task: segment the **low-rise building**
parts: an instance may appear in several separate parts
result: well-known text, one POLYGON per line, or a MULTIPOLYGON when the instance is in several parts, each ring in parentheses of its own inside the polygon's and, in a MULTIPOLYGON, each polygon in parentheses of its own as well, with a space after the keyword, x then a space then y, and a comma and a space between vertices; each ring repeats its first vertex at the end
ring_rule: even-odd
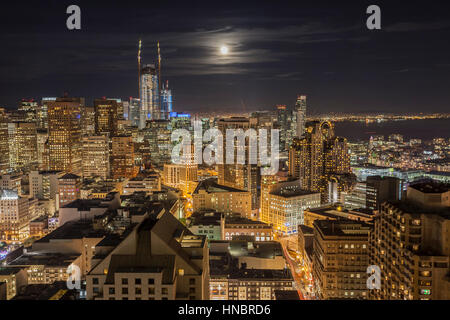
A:
MULTIPOLYGON (((9 300, 13 298, 19 292, 20 288, 27 285, 27 277, 26 270, 21 268, 15 267, 0 267, 0 291, 3 289, 1 287, 2 282, 4 285, 4 300, 9 300)), ((1 291, 0 294, 0 300, 2 300, 2 296, 1 291)))
POLYGON ((271 241, 267 242, 257 242, 241 239, 230 241, 211 241, 210 246, 210 271, 211 275, 210 284, 210 296, 211 300, 276 300, 275 292, 279 290, 292 290, 294 281, 289 269, 286 267, 286 263, 280 243, 271 241))
POLYGON ((235 213, 238 213, 245 217, 250 218, 252 217, 252 200, 250 192, 229 187, 217 184, 216 179, 208 179, 199 183, 192 195, 193 203, 193 211, 209 210, 213 210, 218 212, 222 212, 227 215, 235 213))
POLYGON ((104 300, 173 300, 178 299, 209 300, 209 282, 208 249, 205 237, 194 235, 171 214, 166 211, 163 206, 155 205, 152 210, 143 221, 134 228, 119 244, 108 247, 95 247, 96 258, 94 257, 96 264, 89 273, 86 280, 87 288, 87 299, 104 300))

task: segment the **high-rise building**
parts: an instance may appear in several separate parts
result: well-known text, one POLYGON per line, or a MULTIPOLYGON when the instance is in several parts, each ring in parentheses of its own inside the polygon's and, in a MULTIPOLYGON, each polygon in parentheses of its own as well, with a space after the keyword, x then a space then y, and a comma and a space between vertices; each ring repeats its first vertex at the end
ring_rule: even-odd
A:
POLYGON ((306 125, 306 117, 307 105, 306 101, 307 97, 306 95, 299 95, 296 102, 295 109, 297 117, 296 118, 296 124, 297 122, 296 130, 296 134, 297 138, 301 138, 304 133, 306 128, 305 123, 306 125))
MULTIPOLYGON (((323 202, 329 202, 328 186, 331 176, 336 175, 348 175, 350 172, 350 159, 348 151, 347 140, 344 138, 336 137, 334 133, 334 127, 331 122, 327 121, 320 122, 316 121, 308 122, 306 126, 306 131, 303 137, 299 139, 295 139, 289 151, 289 175, 300 180, 301 188, 308 191, 321 192, 323 202)), ((337 179, 343 181, 346 179, 337 179)))
POLYGON ((110 137, 117 135, 118 125, 118 121, 119 107, 120 103, 115 99, 109 99, 104 98, 100 99, 94 99, 95 121, 95 131, 97 135, 107 135, 110 137))
POLYGON ((369 233, 371 230, 371 226, 365 223, 344 219, 337 220, 316 220, 313 224, 314 231, 313 250, 313 276, 320 299, 367 299, 368 295, 367 280, 367 268, 369 265, 369 233))
POLYGON ((37 120, 38 128, 41 129, 48 129, 48 102, 51 101, 56 101, 57 97, 43 97, 40 104, 38 108, 37 116, 37 120))
POLYGON ((150 159, 153 165, 159 168, 163 168, 164 163, 170 163, 171 161, 172 144, 171 139, 171 128, 169 120, 151 120, 146 122, 146 126, 144 130, 144 140, 148 141, 149 146, 150 150, 150 159))
POLYGON ((168 81, 166 81, 166 84, 162 86, 161 95, 161 119, 169 119, 173 108, 172 93, 168 86, 168 81))
POLYGON ((140 121, 139 128, 144 128, 147 120, 157 120, 161 119, 160 106, 160 97, 158 76, 156 68, 154 64, 147 64, 142 67, 140 74, 140 101, 141 105, 140 112, 140 121))
POLYGON ((19 196, 17 190, 0 190, 0 240, 15 243, 19 243, 28 237, 29 233, 28 225, 31 217, 30 210, 30 198, 19 196))
POLYGON ((134 163, 134 146, 133 141, 131 136, 117 136, 112 138, 111 161, 111 176, 113 179, 128 178, 132 178, 136 176, 138 169, 134 163))
POLYGON ((19 114, 21 115, 21 119, 24 121, 28 122, 32 122, 36 123, 37 121, 38 108, 39 108, 37 101, 33 99, 22 99, 19 104, 18 109, 19 114))
POLYGON ((10 168, 9 163, 10 165, 9 150, 8 127, 8 120, 7 115, 4 108, 0 108, 0 173, 5 173, 10 168))
POLYGON ((81 110, 84 105, 84 98, 72 98, 65 97, 58 98, 54 101, 48 101, 49 138, 48 144, 49 150, 49 170, 61 170, 66 172, 81 173, 81 110))
POLYGON ((140 123, 140 100, 141 99, 137 98, 130 97, 129 104, 128 120, 130 120, 132 126, 138 127, 140 123))
POLYGON ((83 106, 81 112, 81 128, 82 136, 86 136, 95 135, 95 108, 91 106, 83 106))
POLYGON ((9 122, 10 148, 10 164, 13 169, 22 169, 29 168, 33 165, 36 166, 38 161, 37 146, 37 139, 36 122, 9 122))
MULTIPOLYGON (((256 210, 259 206, 258 199, 258 179, 260 178, 258 166, 255 164, 249 164, 249 139, 246 139, 244 150, 245 156, 245 163, 241 164, 237 163, 237 156, 238 144, 234 142, 235 164, 226 164, 224 158, 224 164, 218 164, 218 184, 238 189, 249 191, 252 196, 252 210, 256 210)), ((233 117, 229 118, 218 119, 217 126, 224 138, 223 148, 226 150, 226 133, 227 129, 242 129, 244 132, 249 129, 255 129, 258 120, 254 118, 251 119, 242 117, 233 117)), ((257 218, 256 213, 253 218, 257 218)))
POLYGON ((450 300, 450 281, 448 276, 450 271, 450 217, 449 213, 450 201, 450 188, 448 184, 430 183, 413 184, 408 187, 406 199, 399 201, 389 201, 382 204, 379 214, 375 221, 375 227, 370 239, 370 264, 380 267, 381 275, 380 289, 370 290, 370 297, 374 299, 393 300, 450 300))
POLYGON ((83 149, 82 156, 82 172, 84 178, 89 177, 100 177, 104 179, 109 178, 110 170, 110 162, 109 139, 107 136, 85 136, 82 140, 83 149))
POLYGON ((280 141, 279 143, 280 151, 284 151, 288 150, 287 139, 288 132, 290 124, 291 119, 290 118, 290 111, 287 107, 286 105, 278 105, 276 106, 277 110, 277 124, 280 131, 280 141))
POLYGON ((36 133, 37 133, 37 138, 36 136, 37 144, 37 161, 39 170, 44 170, 48 169, 48 129, 40 128, 39 128, 36 133))

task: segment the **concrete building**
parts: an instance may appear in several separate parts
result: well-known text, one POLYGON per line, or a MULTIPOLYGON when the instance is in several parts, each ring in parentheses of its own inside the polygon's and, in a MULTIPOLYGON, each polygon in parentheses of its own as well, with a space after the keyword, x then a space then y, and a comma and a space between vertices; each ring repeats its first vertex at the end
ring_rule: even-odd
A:
POLYGON ((59 216, 58 218, 60 227, 69 221, 74 221, 83 220, 88 221, 93 220, 94 217, 103 215, 107 210, 112 209, 117 209, 120 205, 120 199, 118 193, 109 193, 105 198, 101 199, 77 199, 66 204, 59 209, 59 216))
POLYGON ((338 220, 317 220, 313 222, 314 232, 313 255, 313 275, 315 282, 317 291, 321 299, 367 299, 368 293, 367 282, 367 268, 369 265, 369 233, 371 230, 371 226, 365 223, 344 219, 338 220))
POLYGON ((370 298, 388 300, 450 300, 450 281, 448 276, 450 272, 450 235, 449 184, 423 183, 409 186, 406 199, 402 201, 382 203, 379 217, 375 220, 375 227, 370 240, 370 264, 379 266, 381 273, 380 290, 370 290, 370 298))
POLYGON ((107 136, 85 136, 82 140, 82 170, 83 178, 96 177, 100 177, 104 179, 108 178, 110 173, 110 159, 109 140, 107 136))
POLYGON ((0 173, 6 173, 10 168, 9 148, 8 129, 8 116, 4 108, 0 108, 0 173))
POLYGON ((94 99, 94 117, 95 129, 96 135, 105 135, 111 137, 117 135, 118 127, 118 116, 119 102, 115 99, 110 99, 102 98, 100 99, 94 99))
POLYGON ((29 236, 29 221, 35 218, 35 207, 37 200, 19 196, 16 190, 0 190, 0 240, 15 243, 19 243, 29 236))
POLYGON ((112 138, 111 165, 111 176, 113 179, 128 178, 132 178, 136 176, 138 169, 134 163, 134 146, 133 141, 131 136, 117 136, 112 138))
POLYGON ((140 174, 136 177, 126 180, 123 187, 123 194, 131 194, 135 192, 146 192, 147 194, 151 194, 155 192, 161 191, 161 178, 158 172, 153 171, 153 172, 144 173, 140 174))
POLYGON ((69 173, 63 175, 58 178, 58 209, 69 203, 78 199, 80 199, 81 177, 75 174, 69 173))
POLYGON ((348 148, 347 139, 340 137, 336 137, 334 131, 334 125, 328 121, 313 121, 306 124, 304 136, 294 139, 289 151, 289 175, 294 178, 300 180, 302 189, 314 192, 321 192, 323 202, 329 202, 329 181, 331 176, 336 175, 346 175, 350 173, 350 158, 348 148))
MULTIPOLYGON (((234 164, 217 164, 218 174, 218 184, 237 189, 245 190, 251 193, 252 201, 252 210, 258 209, 258 182, 260 170, 256 164, 251 164, 250 161, 249 151, 250 147, 248 140, 247 138, 244 144, 244 151, 245 157, 244 164, 239 164, 236 159, 239 146, 233 139, 234 147, 233 145, 235 162, 234 164)), ((255 129, 257 128, 258 118, 232 117, 230 118, 222 118, 217 121, 217 127, 223 135, 223 144, 225 151, 227 147, 226 142, 226 130, 231 129, 236 130, 240 129, 246 132, 250 132, 247 130, 252 130, 256 133, 255 129)), ((256 153, 256 150, 251 151, 256 153)))
POLYGON ((201 211, 199 212, 194 212, 190 217, 186 219, 186 225, 190 231, 194 234, 199 235, 204 235, 209 240, 223 240, 223 235, 224 215, 223 213, 211 211, 201 211))
POLYGON ((60 170, 66 172, 71 172, 75 174, 81 174, 82 169, 81 128, 81 110, 84 106, 84 98, 71 98, 66 97, 62 98, 58 98, 54 101, 48 101, 48 114, 49 136, 48 142, 49 152, 49 170, 60 170))
POLYGON ((31 166, 37 166, 38 159, 37 148, 37 138, 36 123, 32 122, 12 122, 8 124, 8 129, 10 137, 10 167, 17 170, 33 168, 31 166))
POLYGON ((312 228, 314 221, 319 220, 337 220, 341 218, 352 220, 367 222, 372 222, 375 216, 372 210, 357 209, 351 210, 345 209, 341 206, 337 205, 328 205, 326 206, 322 206, 317 208, 313 208, 304 210, 304 225, 312 228))
POLYGON ((198 166, 194 164, 178 165, 180 164, 164 164, 164 172, 163 176, 164 180, 164 184, 182 190, 186 194, 191 194, 195 189, 198 183, 198 179, 197 174, 198 166))
POLYGON ((192 195, 193 203, 193 211, 212 210, 226 214, 238 213, 242 216, 251 219, 255 217, 252 215, 251 200, 251 196, 250 192, 217 184, 216 179, 208 179, 199 183, 192 195))
POLYGON ((98 258, 94 257, 97 263, 87 276, 87 299, 104 300, 169 300, 182 299, 209 300, 209 261, 206 237, 194 235, 161 206, 155 206, 152 211, 138 226, 134 228, 122 242, 113 248, 96 247, 95 252, 98 258))
MULTIPOLYGON (((26 270, 21 268, 13 267, 0 267, 0 284, 4 283, 5 289, 5 293, 4 300, 9 300, 16 296, 21 288, 27 285, 27 277, 26 270)), ((1 293, 0 294, 0 300, 2 300, 1 293)), ((1 286, 0 289, 1 291, 1 286)))
POLYGON ((264 216, 261 220, 266 223, 272 225, 274 232, 278 232, 287 235, 297 233, 297 226, 304 223, 304 210, 311 208, 319 207, 321 202, 320 193, 301 190, 298 180, 293 182, 279 183, 269 194, 269 215, 266 219, 264 216))
POLYGON ((30 196, 39 199, 56 199, 56 195, 58 194, 58 179, 64 174, 60 171, 31 171, 29 174, 29 182, 30 196))
POLYGON ((269 241, 273 241, 272 226, 266 223, 259 221, 252 220, 238 215, 232 215, 224 217, 223 231, 223 235, 222 240, 233 240, 234 237, 243 236, 248 236, 254 238, 258 242, 269 241))
POLYGON ((211 271, 210 290, 210 294, 211 300, 275 300, 275 292, 278 290, 292 290, 293 286, 293 278, 287 266, 280 243, 271 241, 265 242, 256 242, 244 238, 231 241, 210 241, 210 267, 211 271))
POLYGON ((0 176, 0 189, 15 190, 20 194, 21 194, 21 183, 22 175, 17 175, 5 174, 0 176))

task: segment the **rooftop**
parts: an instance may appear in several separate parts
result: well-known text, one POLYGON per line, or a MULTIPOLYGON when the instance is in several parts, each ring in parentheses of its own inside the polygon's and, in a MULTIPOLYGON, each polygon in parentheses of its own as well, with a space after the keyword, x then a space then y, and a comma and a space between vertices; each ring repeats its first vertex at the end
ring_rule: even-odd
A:
POLYGON ((0 267, 0 276, 6 276, 16 274, 22 270, 22 268, 18 267, 0 267))
POLYGON ((338 220, 315 220, 314 223, 315 229, 319 230, 323 235, 328 236, 355 237, 367 237, 372 227, 368 224, 347 219, 340 219, 338 220))
POLYGON ((75 174, 70 173, 66 173, 68 174, 65 174, 58 179, 65 179, 69 180, 69 179, 71 180, 76 179, 80 179, 81 177, 75 174))
POLYGON ((67 267, 74 262, 73 261, 79 257, 78 255, 43 252, 33 252, 29 253, 25 253, 12 261, 7 265, 12 266, 22 266, 41 265, 57 267, 67 267))
POLYGON ((198 185, 193 193, 194 194, 198 194, 199 190, 204 190, 208 193, 227 192, 247 192, 247 191, 234 188, 226 186, 220 185, 217 183, 217 179, 213 178, 212 178, 201 181, 198 185))
POLYGON ((430 183, 423 183, 413 184, 409 186, 409 187, 417 190, 424 193, 444 193, 450 191, 450 184, 434 182, 433 183, 429 182, 430 183))
POLYGON ((34 242, 39 243, 48 242, 52 240, 67 239, 97 238, 102 238, 108 234, 106 231, 100 230, 94 230, 92 222, 88 221, 68 221, 63 225, 59 227, 52 232, 40 239, 34 242))

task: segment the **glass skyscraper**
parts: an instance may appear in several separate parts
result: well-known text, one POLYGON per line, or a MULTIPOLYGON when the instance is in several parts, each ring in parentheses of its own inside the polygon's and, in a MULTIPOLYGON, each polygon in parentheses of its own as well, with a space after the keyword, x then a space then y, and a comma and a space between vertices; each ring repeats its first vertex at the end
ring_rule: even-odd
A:
POLYGON ((140 101, 141 102, 139 127, 140 129, 144 128, 147 120, 157 120, 161 118, 160 101, 158 77, 156 68, 154 64, 148 64, 143 66, 141 70, 140 101))

